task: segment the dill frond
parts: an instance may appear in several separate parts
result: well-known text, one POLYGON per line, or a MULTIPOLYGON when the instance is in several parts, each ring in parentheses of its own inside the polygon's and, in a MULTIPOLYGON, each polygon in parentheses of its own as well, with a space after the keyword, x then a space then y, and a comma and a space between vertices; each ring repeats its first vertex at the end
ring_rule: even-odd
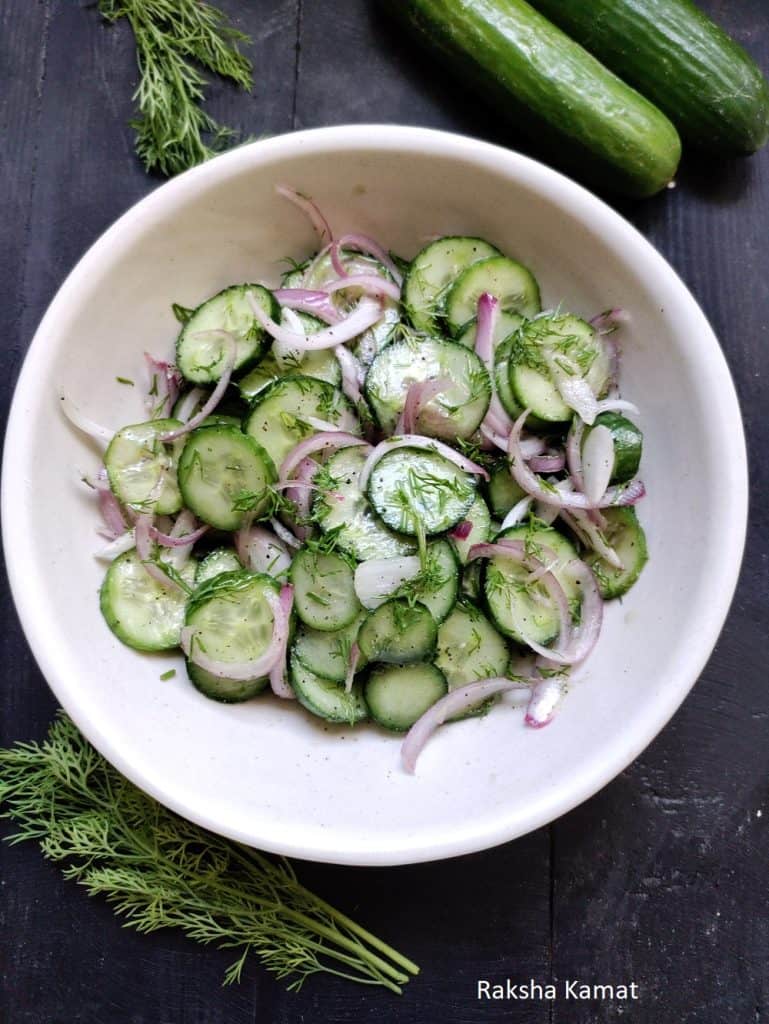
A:
POLYGON ((8 841, 37 840, 45 856, 61 865, 65 877, 82 885, 90 895, 104 897, 130 928, 147 933, 168 927, 178 928, 192 940, 234 950, 237 957, 225 973, 224 984, 239 982, 249 954, 253 953, 265 967, 296 990, 310 975, 325 971, 359 983, 383 986, 396 993, 418 970, 416 965, 300 884, 291 864, 208 832, 166 809, 125 779, 84 739, 71 721, 61 712, 43 743, 21 743, 0 751, 0 801, 17 829, 8 841))
POLYGON ((253 83, 252 63, 238 50, 238 44, 250 42, 248 37, 228 24, 222 11, 200 0, 98 0, 98 10, 107 21, 114 22, 124 17, 129 21, 134 35, 140 80, 134 96, 139 116, 130 122, 136 133, 135 148, 146 169, 170 176, 203 162, 223 149, 234 138, 233 130, 218 123, 202 109, 206 80, 200 69, 210 71, 249 91, 253 83))

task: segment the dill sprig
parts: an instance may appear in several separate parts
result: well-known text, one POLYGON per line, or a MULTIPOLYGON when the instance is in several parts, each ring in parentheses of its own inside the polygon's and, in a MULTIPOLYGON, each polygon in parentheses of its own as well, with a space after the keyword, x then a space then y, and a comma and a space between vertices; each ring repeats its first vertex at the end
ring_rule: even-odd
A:
POLYGON ((0 752, 0 801, 18 829, 9 841, 38 840, 45 857, 62 864, 65 877, 82 884, 90 895, 103 896, 125 920, 125 924, 143 933, 174 926, 194 940, 236 950, 238 956, 225 973, 224 984, 238 982, 251 952, 280 979, 291 979, 288 988, 296 990, 309 975, 324 971, 359 983, 383 986, 398 994, 417 966, 301 885, 290 864, 210 833, 161 806, 121 776, 82 736, 63 712, 54 722, 44 743, 19 743, 0 752))
POLYGON ((252 64, 237 48, 238 43, 248 43, 250 38, 227 24, 223 12, 200 0, 98 0, 99 11, 106 20, 113 22, 123 17, 127 18, 134 34, 140 79, 134 98, 140 115, 129 123, 136 133, 135 150, 147 169, 171 176, 187 169, 220 152, 235 134, 232 129, 219 124, 201 108, 206 82, 200 67, 231 80, 247 91, 253 86, 252 64))

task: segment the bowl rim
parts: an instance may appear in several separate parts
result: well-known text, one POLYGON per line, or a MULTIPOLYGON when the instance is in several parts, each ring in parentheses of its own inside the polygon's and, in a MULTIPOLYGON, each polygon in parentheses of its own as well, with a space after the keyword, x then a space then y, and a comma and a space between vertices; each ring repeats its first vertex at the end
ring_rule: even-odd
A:
POLYGON ((11 592, 27 642, 46 681, 68 715, 99 752, 138 787, 180 815, 212 831, 271 852, 316 861, 363 866, 379 866, 425 862, 480 851, 517 838, 552 821, 584 802, 624 770, 665 726, 697 681, 718 639, 730 607, 738 579, 747 530, 748 478, 745 438, 735 386, 723 352, 701 308, 683 281, 651 243, 613 208, 570 178, 520 153, 464 135, 432 129, 386 124, 328 126, 284 134, 238 147, 159 186, 128 209, 96 239, 65 278, 41 320, 24 359, 9 411, 3 455, 0 506, 3 524, 3 545, 11 592), (47 348, 55 337, 54 324, 68 305, 76 303, 80 284, 107 251, 111 259, 131 246, 158 211, 184 204, 188 196, 254 167, 303 154, 327 154, 331 151, 412 152, 459 160, 508 176, 591 222, 626 243, 655 273, 663 275, 692 322, 692 333, 702 351, 714 420, 728 426, 715 438, 727 477, 718 497, 732 527, 712 554, 712 579, 718 580, 692 646, 648 714, 623 735, 625 742, 610 744, 601 765, 555 786, 549 797, 523 820, 467 832, 437 844, 414 838, 386 849, 368 847, 340 850, 329 844, 288 842, 275 835, 263 835, 231 827, 167 794, 160 780, 135 765, 102 729, 78 698, 77 687, 63 674, 35 611, 25 551, 31 543, 13 497, 15 483, 27 472, 25 405, 37 389, 38 375, 44 366, 47 348))

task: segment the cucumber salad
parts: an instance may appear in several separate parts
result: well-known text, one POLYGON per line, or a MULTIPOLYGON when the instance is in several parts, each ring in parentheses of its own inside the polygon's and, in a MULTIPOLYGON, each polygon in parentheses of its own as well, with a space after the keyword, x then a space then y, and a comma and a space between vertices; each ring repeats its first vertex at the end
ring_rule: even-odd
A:
POLYGON ((585 661, 598 640, 604 604, 632 588, 647 559, 646 541, 634 507, 645 491, 637 475, 643 443, 635 406, 618 396, 619 351, 614 334, 625 315, 615 308, 588 321, 561 308, 542 310, 538 283, 530 270, 481 237, 434 237, 407 263, 364 234, 335 235, 315 203, 284 185, 277 192, 310 218, 320 240, 316 255, 290 266, 277 289, 258 282, 235 283, 194 307, 172 306, 180 327, 172 362, 146 355, 146 419, 114 430, 91 421, 63 394, 62 408, 73 423, 101 443, 104 465, 85 479, 100 507, 107 544, 96 555, 109 563, 99 597, 105 622, 122 642, 140 651, 183 650, 189 682, 204 696, 220 702, 246 702, 268 688, 326 721, 352 726, 367 719, 404 736, 401 761, 410 773, 427 738, 441 724, 493 711, 501 694, 524 709, 525 726, 548 725, 567 691, 570 672, 585 661))

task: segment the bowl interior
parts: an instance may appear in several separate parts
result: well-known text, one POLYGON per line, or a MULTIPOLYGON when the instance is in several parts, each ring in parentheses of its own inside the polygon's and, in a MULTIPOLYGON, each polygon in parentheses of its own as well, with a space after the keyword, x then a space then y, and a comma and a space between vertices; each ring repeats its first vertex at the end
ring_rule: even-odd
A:
POLYGON ((228 155, 161 188, 117 223, 85 257, 62 288, 38 332, 20 382, 9 427, 4 480, 5 542, 14 592, 32 648, 60 700, 92 740, 121 770, 168 805, 210 828, 268 849, 316 859, 352 863, 393 863, 435 858, 482 848, 521 834, 580 802, 625 766, 652 738, 684 697, 716 641, 735 583, 745 522, 745 466, 733 438, 741 438, 739 415, 727 368, 705 319, 673 271, 630 226, 586 191, 526 158, 471 141, 417 129, 330 129, 263 142, 228 155), (622 330, 622 394, 640 405, 646 444, 642 472, 649 493, 638 509, 649 539, 650 563, 628 598, 609 607, 598 649, 580 671, 558 718, 544 731, 524 729, 521 712, 503 704, 487 716, 440 729, 423 754, 415 778, 399 770, 399 740, 372 727, 338 730, 268 696, 241 706, 221 706, 202 697, 187 683, 181 659, 137 654, 117 642, 101 619, 97 597, 104 566, 95 561, 97 510, 77 475, 99 465, 98 451, 70 428, 56 406, 60 387, 91 417, 112 427, 145 419, 139 388, 117 384, 116 376, 142 380, 143 351, 171 357, 176 330, 171 302, 192 306, 229 283, 247 280, 279 281, 283 257, 303 258, 315 248, 312 231, 298 211, 273 193, 276 182, 287 182, 318 199, 336 231, 365 231, 409 258, 434 234, 480 234, 529 266, 540 281, 545 306, 559 305, 587 317, 616 304, 631 312, 631 324, 622 330), (163 683, 160 674, 174 665, 177 677, 163 683))

